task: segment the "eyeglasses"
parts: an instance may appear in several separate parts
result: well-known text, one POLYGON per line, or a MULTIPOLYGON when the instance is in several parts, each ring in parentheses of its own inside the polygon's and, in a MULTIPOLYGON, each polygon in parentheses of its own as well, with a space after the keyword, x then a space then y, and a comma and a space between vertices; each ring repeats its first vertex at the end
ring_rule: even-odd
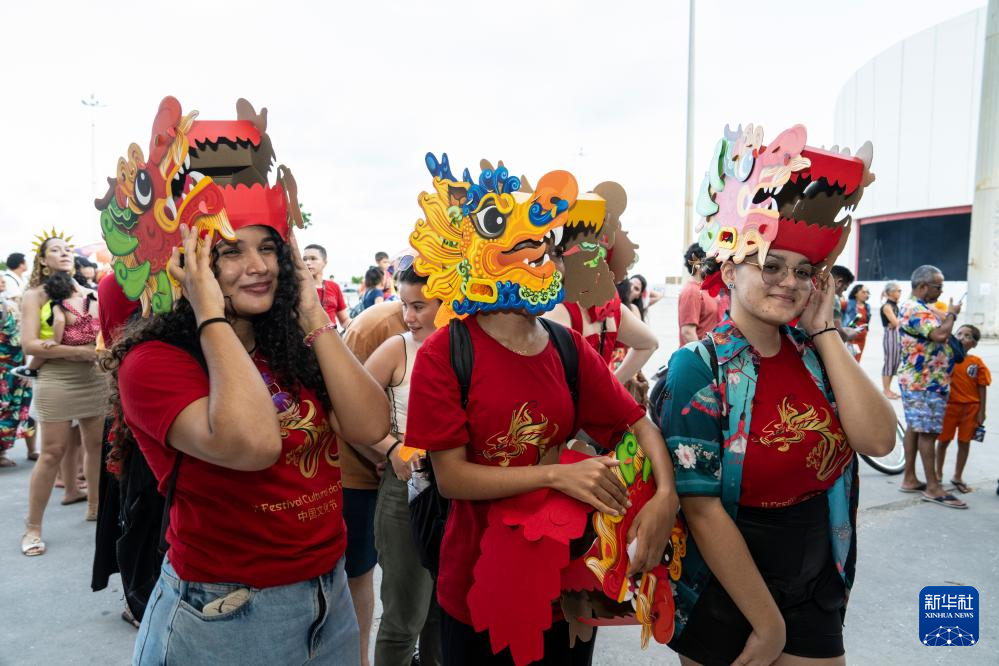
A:
POLYGON ((789 267, 785 262, 774 259, 767 259, 762 266, 752 261, 746 263, 760 269, 763 282, 769 286, 776 286, 784 281, 789 272, 793 275, 800 288, 811 288, 817 272, 815 267, 805 264, 789 267))
POLYGON ((944 286, 944 282, 931 282, 923 283, 928 287, 933 288, 942 291, 944 286))

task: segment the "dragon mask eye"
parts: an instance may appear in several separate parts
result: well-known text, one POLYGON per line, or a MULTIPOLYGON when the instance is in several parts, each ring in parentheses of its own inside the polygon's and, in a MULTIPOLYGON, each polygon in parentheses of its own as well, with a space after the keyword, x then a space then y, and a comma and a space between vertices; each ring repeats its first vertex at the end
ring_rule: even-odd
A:
POLYGON ((151 178, 145 170, 142 169, 137 172, 134 187, 134 196, 136 204, 143 209, 146 209, 150 204, 152 200, 153 190, 151 178))
POLYGON ((478 234, 484 238, 490 239, 497 238, 503 234, 507 226, 507 220, 505 215, 499 211, 495 205, 488 205, 472 217, 474 225, 478 234))

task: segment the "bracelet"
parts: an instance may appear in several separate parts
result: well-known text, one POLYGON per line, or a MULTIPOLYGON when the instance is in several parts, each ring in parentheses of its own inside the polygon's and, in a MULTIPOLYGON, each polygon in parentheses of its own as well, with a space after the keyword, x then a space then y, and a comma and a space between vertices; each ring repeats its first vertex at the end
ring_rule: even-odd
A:
POLYGON ((385 455, 386 459, 390 458, 391 454, 396 448, 402 444, 402 440, 396 439, 394 443, 387 451, 385 455))
POLYGON ((956 321, 957 315, 952 312, 947 312, 946 314, 945 312, 944 319, 945 319, 948 317, 953 317, 956 321))
POLYGON ((224 317, 216 317, 214 318, 206 319, 198 325, 197 330, 197 336, 199 338, 205 327, 212 324, 217 323, 224 323, 229 324, 229 321, 224 317))
POLYGON ((336 324, 331 321, 311 331, 306 335, 304 337, 304 342, 307 347, 312 347, 316 338, 323 333, 327 331, 336 331, 336 324))
POLYGON ((813 339, 821 334, 826 333, 832 331, 837 331, 837 328, 833 326, 834 327, 828 327, 824 329, 813 334, 809 335, 809 339, 813 339))

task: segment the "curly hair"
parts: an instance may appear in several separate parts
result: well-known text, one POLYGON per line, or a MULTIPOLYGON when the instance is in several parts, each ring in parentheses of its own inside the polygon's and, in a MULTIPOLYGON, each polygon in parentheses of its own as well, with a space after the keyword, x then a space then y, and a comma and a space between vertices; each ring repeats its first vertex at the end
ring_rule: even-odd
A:
MULTIPOLYGON (((315 393, 328 412, 332 407, 316 356, 304 343, 304 333, 298 324, 299 282, 289 246, 272 229, 271 234, 278 247, 278 272, 277 287, 271 310, 252 318, 257 352, 263 357, 276 381, 297 399, 303 386, 315 393)), ((189 352, 205 368, 205 361, 199 343, 195 313, 187 298, 180 297, 171 312, 146 318, 137 317, 127 324, 120 337, 102 359, 102 366, 110 374, 111 394, 110 406, 113 423, 110 439, 112 446, 107 463, 108 469, 121 476, 126 468, 128 458, 136 442, 123 417, 118 371, 125 356, 137 345, 150 341, 161 341, 189 352)))
POLYGON ((40 245, 34 259, 32 269, 28 283, 28 288, 33 288, 43 284, 48 275, 42 261, 48 245, 55 238, 46 238, 40 245))

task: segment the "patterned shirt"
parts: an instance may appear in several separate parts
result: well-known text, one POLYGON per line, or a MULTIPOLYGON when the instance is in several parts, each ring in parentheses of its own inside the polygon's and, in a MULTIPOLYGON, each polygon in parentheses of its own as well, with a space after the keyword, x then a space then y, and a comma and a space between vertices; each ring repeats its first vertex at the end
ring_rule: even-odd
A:
POLYGON ((898 315, 901 335, 901 362, 898 372, 900 388, 907 391, 927 391, 939 393, 945 396, 949 395, 951 376, 954 364, 953 352, 947 342, 935 342, 930 339, 930 333, 941 324, 939 318, 924 301, 911 297, 901 305, 898 315))
MULTIPOLYGON (((734 520, 737 515, 742 487, 743 468, 749 436, 760 358, 730 319, 725 319, 712 333, 721 381, 713 377, 709 352, 701 341, 689 343, 671 356, 666 383, 666 391, 659 422, 674 464, 677 491, 680 496, 712 496, 720 498, 723 506, 734 520)), ((857 499, 857 462, 855 454, 834 484, 825 492, 828 499, 832 556, 848 590, 852 585, 856 559, 855 534, 857 499)), ((669 570, 676 590, 676 636, 680 635, 701 593, 711 579, 711 572, 698 550, 681 512, 672 536, 675 559, 669 570)), ((814 382, 835 410, 834 396, 826 382, 818 355, 800 329, 782 327, 782 333, 790 339, 814 382)))

